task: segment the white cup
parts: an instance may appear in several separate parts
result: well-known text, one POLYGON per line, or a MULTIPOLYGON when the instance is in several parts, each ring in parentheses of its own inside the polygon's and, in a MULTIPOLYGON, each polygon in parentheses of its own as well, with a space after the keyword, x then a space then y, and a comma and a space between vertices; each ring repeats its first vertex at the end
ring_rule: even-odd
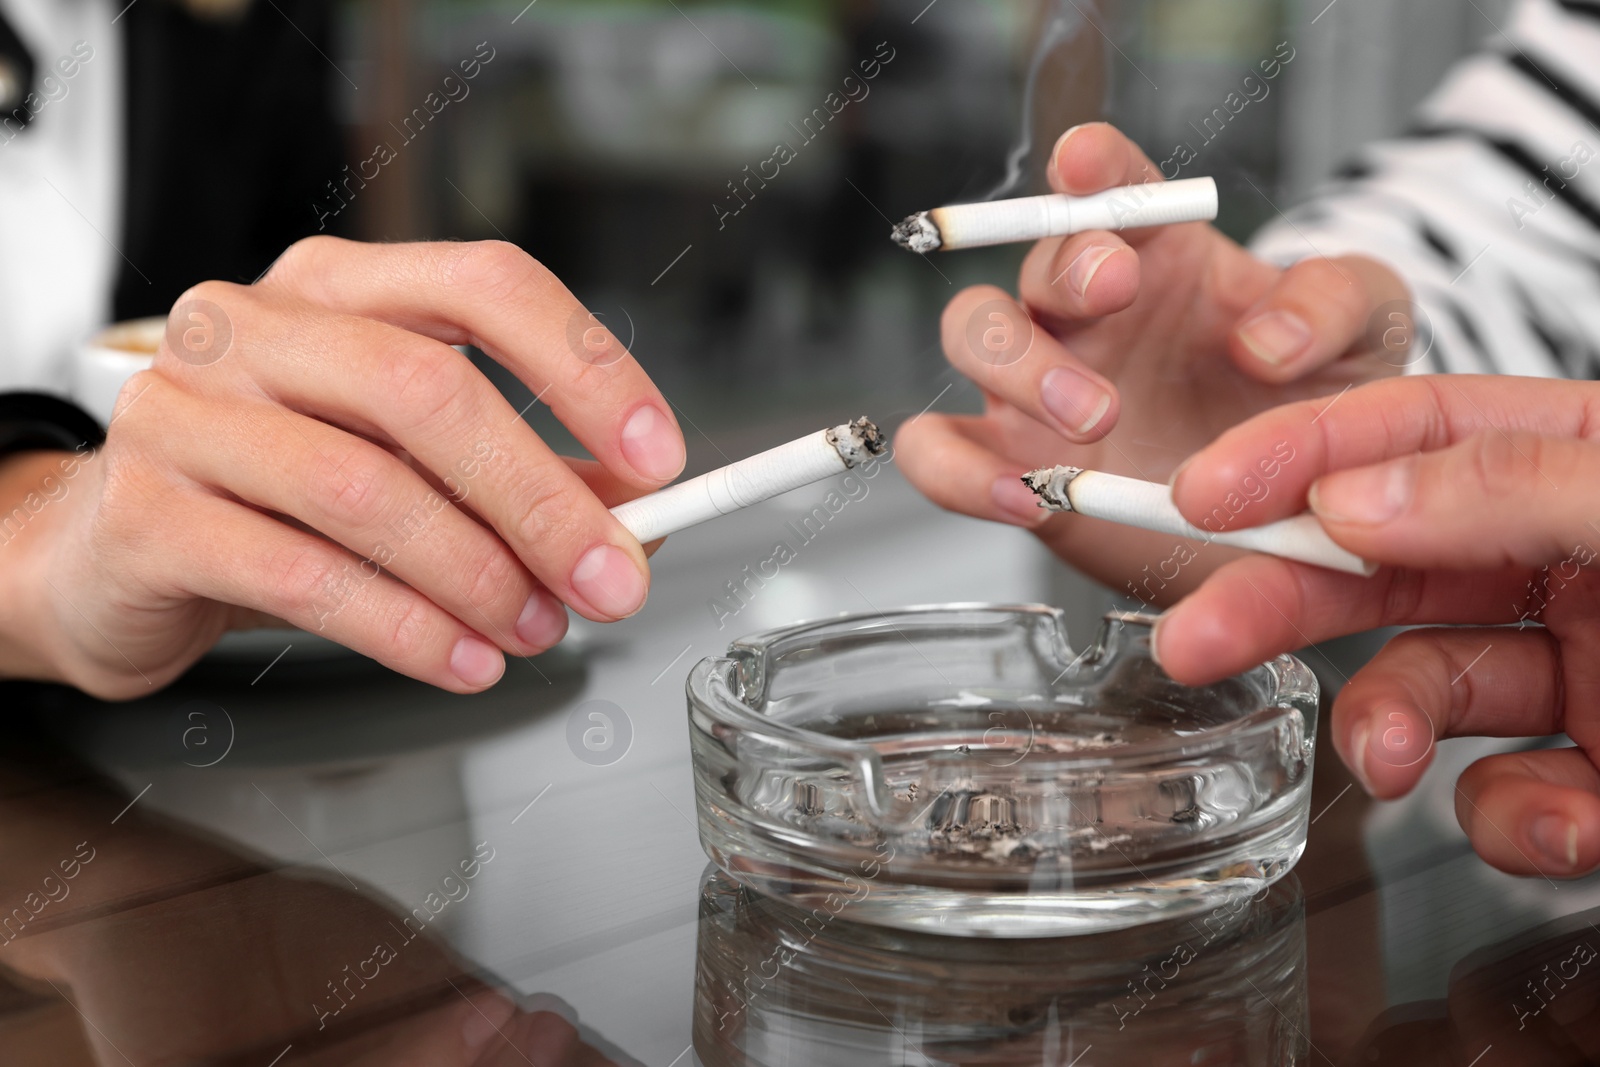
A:
POLYGON ((72 394, 74 401, 104 425, 110 422, 117 397, 124 383, 134 374, 151 366, 166 328, 166 317, 153 317, 122 322, 102 329, 84 341, 76 350, 73 368, 72 394))

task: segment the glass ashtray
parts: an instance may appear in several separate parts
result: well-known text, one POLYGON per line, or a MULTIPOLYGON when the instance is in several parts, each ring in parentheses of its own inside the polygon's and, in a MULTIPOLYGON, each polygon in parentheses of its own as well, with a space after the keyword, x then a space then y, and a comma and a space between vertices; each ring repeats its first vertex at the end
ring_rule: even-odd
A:
POLYGON ((1103 931, 1199 912, 1253 895, 1288 873, 1303 849, 1307 829, 1318 691, 1312 672, 1288 655, 1208 687, 1185 687, 1168 678, 1150 658, 1151 614, 1109 613, 1094 645, 1080 655, 1069 648, 1060 611, 1045 606, 959 605, 921 607, 801 624, 741 639, 693 668, 687 686, 700 837, 709 857, 736 882, 804 909, 847 910, 852 921, 962 936, 1037 937, 1103 931))

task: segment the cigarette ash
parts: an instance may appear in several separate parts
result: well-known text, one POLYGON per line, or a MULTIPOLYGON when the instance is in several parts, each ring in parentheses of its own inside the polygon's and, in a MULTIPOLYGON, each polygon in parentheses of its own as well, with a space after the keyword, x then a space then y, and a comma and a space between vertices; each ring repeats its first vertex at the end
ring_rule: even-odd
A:
POLYGON ((942 234, 927 212, 921 212, 907 217, 892 228, 891 237, 900 246, 916 253, 927 254, 942 248, 942 234))
POLYGON ((883 455, 887 450, 887 442, 881 430, 870 420, 864 416, 850 422, 828 429, 827 438, 836 449, 847 466, 852 468, 869 459, 883 455))
POLYGON ((1067 488, 1073 479, 1083 473, 1083 469, 1069 466, 1056 466, 1034 470, 1023 475, 1020 480, 1041 499, 1041 507, 1056 511, 1073 511, 1067 488))

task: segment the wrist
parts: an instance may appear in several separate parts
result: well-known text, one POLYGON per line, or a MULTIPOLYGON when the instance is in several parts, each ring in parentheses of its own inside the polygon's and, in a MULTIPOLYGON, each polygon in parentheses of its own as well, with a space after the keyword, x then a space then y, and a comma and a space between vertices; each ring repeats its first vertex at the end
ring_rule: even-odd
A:
POLYGON ((0 678, 65 681, 57 656, 63 636, 49 582, 53 559, 59 551, 67 516, 66 500, 74 494, 74 483, 94 455, 85 444, 79 451, 31 451, 0 457, 0 678))

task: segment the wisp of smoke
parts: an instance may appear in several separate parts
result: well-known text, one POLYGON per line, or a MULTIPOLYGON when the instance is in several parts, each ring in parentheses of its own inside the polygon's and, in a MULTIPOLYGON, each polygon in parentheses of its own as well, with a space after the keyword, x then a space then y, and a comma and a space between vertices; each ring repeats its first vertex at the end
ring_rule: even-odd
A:
MULTIPOLYGON (((1038 40, 1031 57, 1025 81, 1021 113, 1021 128, 1018 140, 1008 155, 1005 176, 999 184, 981 199, 990 200, 1022 195, 1033 150, 1033 131, 1035 98, 1041 73, 1056 52, 1076 41, 1086 27, 1086 17, 1077 0, 1045 0, 1048 8, 1038 40)), ((1081 0, 1092 6, 1094 0, 1081 0)))

